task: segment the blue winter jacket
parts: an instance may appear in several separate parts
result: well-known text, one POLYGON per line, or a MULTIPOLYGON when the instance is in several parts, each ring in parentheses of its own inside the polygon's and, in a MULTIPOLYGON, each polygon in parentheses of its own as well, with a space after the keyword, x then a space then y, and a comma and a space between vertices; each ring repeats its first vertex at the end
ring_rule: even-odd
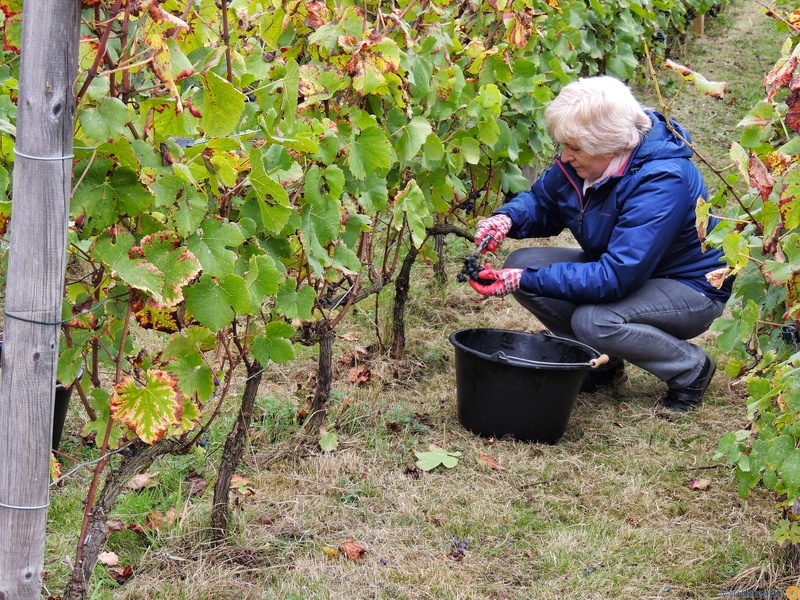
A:
MULTIPOLYGON (((545 268, 525 268, 521 278, 521 289, 538 295, 580 303, 612 302, 626 297, 652 278, 670 278, 680 281, 713 299, 727 301, 731 290, 731 277, 720 290, 710 285, 704 275, 725 266, 720 250, 709 248, 703 253, 695 224, 695 210, 698 197, 708 198, 702 175, 691 161, 692 151, 666 128, 664 115, 648 111, 654 127, 634 151, 622 175, 608 177, 583 192, 583 180, 570 165, 557 160, 534 184, 531 189, 517 195, 495 212, 510 217, 513 223, 508 236, 516 239, 553 236, 568 228, 588 258, 587 263, 557 263, 545 268)), ((689 134, 676 125, 686 140, 689 134)))

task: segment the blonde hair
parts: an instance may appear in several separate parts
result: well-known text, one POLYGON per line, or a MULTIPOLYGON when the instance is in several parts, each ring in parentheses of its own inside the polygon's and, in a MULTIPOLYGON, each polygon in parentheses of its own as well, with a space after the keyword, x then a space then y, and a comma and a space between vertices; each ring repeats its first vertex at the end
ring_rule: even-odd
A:
POLYGON ((620 153, 635 148, 650 130, 652 126, 650 119, 627 85, 609 75, 579 79, 565 86, 545 110, 545 122, 548 133, 555 143, 574 145, 591 156, 620 153))

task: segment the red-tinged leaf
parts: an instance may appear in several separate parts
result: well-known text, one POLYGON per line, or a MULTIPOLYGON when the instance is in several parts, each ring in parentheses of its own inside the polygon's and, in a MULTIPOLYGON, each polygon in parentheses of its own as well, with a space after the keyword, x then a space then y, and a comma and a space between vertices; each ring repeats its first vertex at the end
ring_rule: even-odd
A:
POLYGON ((800 133, 800 91, 793 89, 786 101, 787 107, 787 111, 785 121, 788 126, 797 133, 800 133))
POLYGON ((776 181, 760 158, 756 154, 751 152, 749 163, 749 172, 750 186, 757 188, 760 195, 763 201, 767 201, 774 187, 776 181))
POLYGON ((6 18, 3 27, 4 50, 19 54, 21 51, 22 25, 22 14, 16 14, 6 18))
POLYGON ((108 572, 115 581, 120 584, 123 584, 129 580, 133 575, 133 569, 129 566, 124 567, 114 567, 108 568, 108 572))
POLYGON ((50 478, 51 482, 55 481, 61 477, 61 465, 56 458, 54 454, 51 454, 50 463, 50 478))
POLYGON ((496 459, 491 456, 487 454, 481 453, 478 458, 479 462, 490 469, 497 471, 502 470, 498 463, 496 459))
POLYGON ((529 7, 523 11, 513 13, 513 21, 506 35, 508 42, 517 47, 523 49, 527 46, 528 41, 534 30, 534 18, 546 15, 543 13, 534 13, 529 7))
POLYGON ((165 22, 174 27, 180 29, 190 29, 187 23, 178 17, 169 13, 163 9, 157 0, 144 0, 139 7, 142 9, 147 9, 151 19, 158 23, 162 23, 165 22))
POLYGON ((767 100, 772 101, 776 93, 784 88, 788 87, 794 76, 798 63, 798 56, 800 53, 800 46, 794 48, 794 50, 790 55, 781 57, 775 64, 775 66, 770 72, 765 75, 764 82, 767 94, 767 100))
POLYGON ((136 490, 156 487, 158 484, 159 473, 141 473, 132 477, 126 484, 126 488, 132 490, 136 490))
POLYGON ((307 3, 307 7, 308 15, 305 21, 305 25, 315 30, 316 30, 331 21, 331 14, 325 2, 317 0, 312 1, 307 3))
POLYGON ((697 479, 695 480, 690 480, 688 484, 689 489, 694 490, 701 491, 705 491, 709 489, 711 485, 711 481, 707 479, 697 479))
POLYGON ((786 21, 791 27, 800 32, 800 9, 796 9, 792 10, 786 18, 786 21))
POLYGON ((4 14, 6 18, 11 17, 18 14, 22 12, 22 0, 0 0, 0 9, 4 14))
POLYGON ((251 482, 247 479, 238 475, 233 475, 231 479, 230 486, 233 491, 239 495, 245 497, 255 495, 255 490, 251 487, 251 482))
POLYGON ((371 372, 365 365, 361 364, 356 367, 350 369, 348 376, 349 381, 358 385, 365 383, 370 381, 371 377, 371 372))
POLYGON ((724 283, 726 278, 731 274, 731 269, 728 267, 722 267, 706 274, 705 276, 708 282, 716 289, 720 289, 724 283))
POLYGON ((151 329, 168 333, 174 333, 180 330, 177 319, 177 310, 173 309, 160 307, 158 303, 154 300, 139 296, 130 304, 135 318, 139 324, 144 329, 151 329))
POLYGON ((339 551, 346 555, 351 560, 355 561, 368 551, 353 538, 349 538, 339 545, 339 551))
POLYGON ((145 443, 152 444, 160 440, 171 426, 180 425, 183 409, 182 396, 178 389, 177 379, 168 373, 158 370, 147 371, 145 386, 140 386, 132 377, 127 377, 119 384, 115 386, 111 401, 111 413, 114 418, 130 427, 145 443))

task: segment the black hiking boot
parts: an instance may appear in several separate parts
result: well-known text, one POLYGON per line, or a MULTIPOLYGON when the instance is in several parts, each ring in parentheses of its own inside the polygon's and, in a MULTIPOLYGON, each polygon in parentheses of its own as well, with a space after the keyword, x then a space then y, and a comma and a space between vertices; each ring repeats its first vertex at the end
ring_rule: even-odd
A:
POLYGON ((683 388, 675 389, 669 389, 666 396, 662 401, 662 405, 668 409, 683 412, 694 410, 700 406, 704 395, 711 381, 716 370, 716 364, 710 357, 706 357, 705 362, 698 377, 689 385, 683 388))

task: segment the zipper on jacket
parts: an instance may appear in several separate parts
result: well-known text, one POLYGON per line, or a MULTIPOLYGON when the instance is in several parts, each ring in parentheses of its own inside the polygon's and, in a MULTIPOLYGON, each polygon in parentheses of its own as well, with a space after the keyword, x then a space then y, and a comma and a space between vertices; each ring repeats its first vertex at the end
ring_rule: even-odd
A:
POLYGON ((583 220, 586 209, 588 206, 594 187, 589 187, 585 194, 579 194, 580 202, 580 209, 578 219, 579 241, 582 241, 583 227, 583 220))

